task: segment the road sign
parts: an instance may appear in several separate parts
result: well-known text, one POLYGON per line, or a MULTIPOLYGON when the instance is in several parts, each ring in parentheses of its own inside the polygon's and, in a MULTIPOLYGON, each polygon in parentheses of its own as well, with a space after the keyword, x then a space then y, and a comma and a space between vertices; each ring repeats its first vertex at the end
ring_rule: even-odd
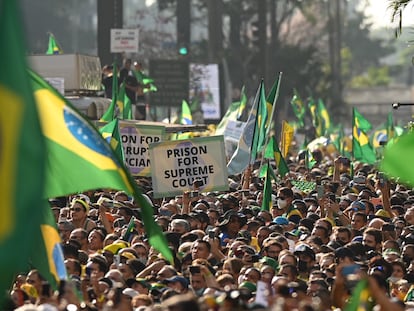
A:
POLYGON ((111 29, 111 45, 110 47, 111 53, 138 53, 138 49, 139 35, 138 29, 111 29))

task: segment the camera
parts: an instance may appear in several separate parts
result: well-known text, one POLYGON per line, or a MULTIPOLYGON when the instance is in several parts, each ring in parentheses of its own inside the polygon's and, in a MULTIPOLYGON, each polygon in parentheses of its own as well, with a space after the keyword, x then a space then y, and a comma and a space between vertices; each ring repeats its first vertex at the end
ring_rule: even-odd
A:
POLYGON ((215 231, 213 230, 209 230, 208 235, 210 239, 214 239, 216 235, 215 231))

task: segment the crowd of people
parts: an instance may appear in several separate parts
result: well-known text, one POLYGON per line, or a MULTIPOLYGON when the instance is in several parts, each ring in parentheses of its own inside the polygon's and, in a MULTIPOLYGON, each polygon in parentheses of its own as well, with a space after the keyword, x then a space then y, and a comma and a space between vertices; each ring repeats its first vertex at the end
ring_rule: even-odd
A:
POLYGON ((138 178, 137 182, 154 211, 155 220, 162 229, 175 260, 170 263, 150 245, 138 205, 125 193, 121 191, 98 190, 50 200, 61 238, 68 279, 60 282, 59 291, 54 291, 36 269, 18 275, 10 291, 10 310, 125 310, 343 310, 351 304, 368 311, 371 305, 382 310, 405 310, 413 306, 414 294, 414 191, 388 178, 374 166, 355 162, 352 174, 349 159, 340 156, 333 159, 320 148, 313 153, 317 163, 311 170, 305 167, 303 159, 288 158, 289 174, 272 184, 272 203, 269 210, 264 203, 264 179, 259 177, 259 165, 250 166, 243 175, 229 176, 229 191, 203 193, 201 188, 197 197, 191 197, 188 191, 179 196, 160 199, 153 198, 150 178, 138 178), (133 224, 133 230, 128 230, 129 224, 133 224))

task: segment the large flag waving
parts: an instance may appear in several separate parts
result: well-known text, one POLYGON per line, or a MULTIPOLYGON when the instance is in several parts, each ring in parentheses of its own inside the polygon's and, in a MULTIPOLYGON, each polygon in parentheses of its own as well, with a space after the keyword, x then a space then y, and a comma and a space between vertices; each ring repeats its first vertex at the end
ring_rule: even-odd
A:
MULTIPOLYGON (((0 4, 0 42, 7 43, 7 48, 0 49, 0 148, 0 193, 2 198, 0 224, 0 265, 1 269, 0 278, 0 308, 2 309, 5 294, 12 284, 15 274, 27 270, 29 259, 34 250, 40 253, 43 249, 42 245, 35 243, 34 239, 40 235, 40 226, 42 222, 44 204, 43 200, 46 156, 44 139, 41 130, 35 103, 27 73, 25 54, 24 37, 16 0, 2 0, 0 4)), ((48 260, 43 256, 44 262, 48 260)))
POLYGON ((100 188, 110 188, 125 191, 134 196, 135 201, 141 209, 144 225, 151 245, 162 253, 168 260, 172 261, 172 256, 160 227, 155 222, 153 216, 153 209, 142 195, 136 184, 123 165, 116 156, 110 146, 93 126, 77 112, 75 108, 68 102, 55 90, 36 74, 31 73, 31 77, 42 127, 43 134, 46 140, 48 164, 46 170, 46 186, 45 193, 46 197, 55 197, 100 188))
POLYGON ((414 156, 414 132, 411 132, 404 134, 395 139, 394 143, 386 146, 385 151, 384 149, 383 159, 380 164, 382 170, 388 174, 388 175, 399 179, 402 183, 406 183, 414 187, 414 167, 411 162, 414 156))
POLYGON ((368 131, 372 128, 372 125, 358 112, 356 108, 353 108, 353 147, 352 151, 354 160, 365 162, 371 164, 376 163, 376 154, 369 141, 369 139, 366 133, 368 131))
POLYGON ((49 36, 48 49, 46 52, 47 55, 62 54, 64 53, 57 43, 55 38, 53 34, 50 33, 49 36))
POLYGON ((227 165, 228 172, 229 176, 243 172, 255 159, 255 155, 253 158, 252 154, 257 155, 258 140, 257 125, 259 97, 261 92, 262 84, 261 84, 258 89, 246 124, 243 130, 243 132, 239 140, 237 148, 227 165))

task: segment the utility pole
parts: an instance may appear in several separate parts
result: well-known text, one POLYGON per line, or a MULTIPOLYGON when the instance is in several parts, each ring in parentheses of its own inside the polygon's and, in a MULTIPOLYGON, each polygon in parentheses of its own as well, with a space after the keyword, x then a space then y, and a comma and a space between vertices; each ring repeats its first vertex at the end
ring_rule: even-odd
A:
POLYGON ((208 8, 208 58, 210 63, 216 63, 220 62, 222 55, 222 51, 223 47, 222 44, 223 40, 222 19, 222 0, 210 0, 207 2, 208 8))
POLYGON ((267 67, 267 9, 267 2, 268 1, 264 0, 257 1, 258 5, 258 47, 259 73, 259 78, 263 78, 265 82, 268 82, 267 67))
POLYGON ((98 55, 100 59, 102 65, 107 64, 112 64, 114 61, 118 64, 120 64, 120 55, 116 54, 112 55, 110 48, 110 30, 113 28, 123 28, 123 0, 106 0, 104 1, 97 1, 98 31, 98 55))

